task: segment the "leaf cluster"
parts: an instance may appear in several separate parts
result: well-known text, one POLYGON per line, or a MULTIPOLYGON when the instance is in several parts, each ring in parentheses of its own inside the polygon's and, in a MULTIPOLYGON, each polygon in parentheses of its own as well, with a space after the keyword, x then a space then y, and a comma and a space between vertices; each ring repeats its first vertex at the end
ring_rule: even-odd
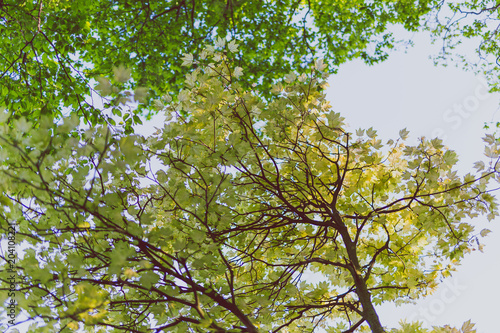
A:
POLYGON ((0 5, 0 107, 5 107, 16 117, 26 116, 35 121, 48 114, 59 118, 70 110, 84 118, 88 125, 104 124, 107 120, 93 100, 96 96, 93 79, 113 78, 115 69, 122 66, 131 70, 131 79, 127 87, 132 91, 139 87, 150 88, 150 96, 134 111, 134 115, 144 114, 150 116, 155 112, 150 102, 167 91, 179 89, 183 84, 187 70, 181 66, 183 53, 200 54, 204 44, 213 44, 217 38, 240 40, 240 51, 237 55, 238 66, 245 66, 249 81, 263 83, 263 93, 276 81, 292 70, 300 72, 321 53, 333 72, 340 64, 350 59, 361 58, 370 64, 383 60, 396 42, 388 29, 391 25, 403 25, 406 30, 416 31, 423 17, 439 2, 434 0, 410 1, 338 1, 326 0, 302 1, 290 0, 267 2, 252 0, 140 1, 122 0, 76 1, 3 0, 0 5))
MULTIPOLYGON (((30 330, 128 332, 312 332, 319 327, 328 327, 329 332, 385 331, 373 305, 387 302, 407 302, 432 292, 440 279, 446 277, 487 231, 477 234, 469 220, 480 214, 496 217, 498 206, 487 185, 497 176, 498 146, 495 139, 486 138, 490 160, 476 164, 478 171, 461 177, 454 169, 458 157, 438 140, 421 139, 417 145, 407 144, 408 131, 402 130, 398 139, 383 143, 372 128, 349 133, 342 116, 332 110, 322 91, 326 83, 326 64, 318 59, 305 75, 290 73, 272 87, 270 98, 256 87, 247 90, 240 80, 246 73, 231 56, 238 53, 238 46, 219 38, 215 46, 207 46, 197 58, 188 54, 183 57, 184 65, 194 67, 185 78, 185 87, 173 98, 168 95, 156 104, 166 116, 165 125, 149 138, 100 125, 87 129, 74 114, 57 125, 50 117, 42 118, 39 127, 27 118, 15 119, 14 127, 0 124, 2 191, 10 205, 2 205, 0 220, 2 229, 15 222, 25 252, 16 265, 23 297, 17 299, 20 308, 29 318, 43 320, 47 326, 30 330), (312 272, 319 272, 324 279, 314 283, 305 277, 312 272)), ((0 289, 8 289, 8 280, 3 279, 0 289)))

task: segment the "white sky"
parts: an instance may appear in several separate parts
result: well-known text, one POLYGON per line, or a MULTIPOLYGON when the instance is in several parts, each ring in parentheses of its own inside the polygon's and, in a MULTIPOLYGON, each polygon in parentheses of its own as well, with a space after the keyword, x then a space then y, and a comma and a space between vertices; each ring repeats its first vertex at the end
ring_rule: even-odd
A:
MULTIPOLYGON (((434 50, 425 36, 417 36, 415 46, 406 52, 395 52, 383 63, 370 67, 357 60, 342 66, 338 74, 330 78, 330 86, 327 95, 335 111, 340 112, 352 129, 374 127, 382 139, 397 138, 399 130, 406 127, 410 132, 410 137, 415 140, 420 136, 435 137, 438 133, 448 147, 457 151, 460 157, 459 171, 463 172, 472 171, 472 163, 484 158, 482 138, 486 132, 483 128, 484 122, 494 120, 500 101, 498 94, 485 95, 486 91, 478 76, 455 67, 436 67, 428 57, 434 50)), ((397 328, 399 320, 406 318, 423 321, 427 327, 448 324, 459 327, 469 319, 476 323, 477 333, 498 332, 497 301, 500 297, 500 290, 497 286, 500 273, 500 228, 497 221, 487 222, 484 217, 473 221, 479 231, 485 227, 493 231, 483 241, 486 245, 484 253, 474 252, 465 258, 462 265, 449 280, 440 287, 436 293, 414 305, 406 305, 402 307, 384 306, 378 308, 382 324, 397 328)))

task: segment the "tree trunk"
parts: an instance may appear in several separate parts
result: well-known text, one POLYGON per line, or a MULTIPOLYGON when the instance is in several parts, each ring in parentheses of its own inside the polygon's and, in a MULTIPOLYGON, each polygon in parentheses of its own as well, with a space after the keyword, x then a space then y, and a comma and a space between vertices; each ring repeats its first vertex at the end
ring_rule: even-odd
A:
POLYGON ((356 292, 362 305, 363 310, 362 312, 364 317, 373 333, 384 333, 385 331, 382 326, 378 316, 371 300, 371 296, 365 281, 363 277, 356 250, 356 244, 352 241, 348 231, 339 214, 335 211, 335 227, 339 232, 345 244, 351 267, 350 271, 352 276, 353 276, 356 288, 356 292))

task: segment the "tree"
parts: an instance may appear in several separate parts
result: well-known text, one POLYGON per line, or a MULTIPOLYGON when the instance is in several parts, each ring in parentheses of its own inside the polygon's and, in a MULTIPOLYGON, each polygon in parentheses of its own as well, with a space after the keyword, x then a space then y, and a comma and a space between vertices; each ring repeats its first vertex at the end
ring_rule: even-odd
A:
MULTIPOLYGON (((296 1, 288 0, 273 1, 239 0, 157 1, 115 0, 83 1, 3 0, 0 4, 0 107, 6 107, 14 114, 35 120, 50 113, 59 118, 69 110, 84 118, 89 125, 103 124, 110 120, 96 108, 89 97, 95 92, 91 79, 114 78, 113 69, 122 66, 131 70, 133 80, 125 87, 133 90, 142 87, 141 99, 144 103, 126 121, 130 133, 133 124, 140 122, 139 114, 154 112, 143 90, 148 89, 150 98, 155 99, 169 91, 178 91, 186 72, 181 66, 183 53, 199 54, 206 43, 212 45, 216 38, 239 39, 241 51, 237 55, 238 64, 245 67, 252 82, 261 81, 268 91, 274 80, 281 78, 291 70, 302 72, 315 56, 322 55, 333 71, 346 60, 360 57, 370 64, 386 59, 387 53, 396 43, 388 27, 399 24, 411 32, 420 28, 424 15, 440 4, 437 0, 405 1, 349 1, 341 2, 329 0, 296 1)), ((124 114, 124 110, 116 109, 115 113, 124 114)), ((126 88, 117 80, 118 88, 126 88)))
POLYGON ((498 17, 500 6, 497 1, 482 1, 473 0, 467 1, 443 3, 440 9, 433 13, 434 19, 428 21, 427 27, 432 33, 436 41, 442 45, 441 51, 436 60, 445 64, 452 60, 469 70, 473 70, 482 74, 488 79, 492 91, 499 91, 498 71, 500 70, 499 43, 499 32, 498 17), (463 51, 460 44, 475 45, 476 57, 471 56, 470 52, 463 51))
MULTIPOLYGON (((498 143, 493 136, 486 136, 488 162, 476 162, 476 172, 460 177, 454 169, 458 157, 438 139, 421 139, 418 145, 407 144, 408 131, 400 131, 400 138, 383 143, 372 128, 349 133, 340 114, 333 112, 321 91, 326 83, 326 65, 318 59, 307 75, 290 73, 272 88, 273 98, 266 97, 256 88, 248 90, 239 83, 244 72, 237 64, 237 45, 218 40, 216 47, 206 47, 195 62, 193 55, 184 55, 184 65, 197 67, 186 76, 185 87, 174 99, 167 94, 158 105, 168 116, 163 127, 150 137, 113 130, 103 125, 87 128, 74 113, 57 126, 49 115, 42 118, 38 126, 23 118, 12 121, 15 129, 1 124, 2 194, 1 228, 15 225, 19 242, 26 248, 23 256, 15 265, 3 257, 2 270, 10 269, 19 274, 17 305, 31 318, 43 321, 47 325, 30 328, 32 332, 84 330, 90 332, 310 332, 322 326, 329 332, 387 332, 373 306, 386 302, 403 302, 422 297, 447 275, 489 230, 475 231, 469 219, 485 213, 490 219, 497 215, 497 204, 487 184, 497 176, 498 143), (325 278, 319 283, 311 283, 303 275, 315 271, 325 278)), ((10 281, 2 276, 2 290, 9 290, 10 281)), ((470 322, 463 325, 462 332, 474 332, 470 322)), ((453 332, 452 328, 442 328, 433 332, 453 332)), ((399 332, 419 327, 404 325, 399 332)), ((3 123, 13 113, 2 113, 3 123)))

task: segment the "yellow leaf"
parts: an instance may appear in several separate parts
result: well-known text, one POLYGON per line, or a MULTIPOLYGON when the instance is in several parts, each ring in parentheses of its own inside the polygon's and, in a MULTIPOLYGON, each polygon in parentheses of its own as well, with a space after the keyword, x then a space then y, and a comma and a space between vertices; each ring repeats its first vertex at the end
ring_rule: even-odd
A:
POLYGON ((492 231, 488 229, 484 229, 482 230, 481 230, 480 234, 483 238, 484 237, 490 233, 492 231))
POLYGON ((473 322, 472 324, 470 318, 468 321, 464 322, 464 323, 461 328, 462 332, 465 333, 474 333, 477 331, 474 328, 475 324, 473 322))
POLYGON ((138 273, 134 270, 131 268, 126 268, 123 273, 126 278, 129 279, 135 277, 139 276, 138 275, 138 273))
POLYGON ((74 330, 75 330, 75 331, 79 329, 79 325, 78 322, 70 322, 67 326, 69 329, 74 330))

